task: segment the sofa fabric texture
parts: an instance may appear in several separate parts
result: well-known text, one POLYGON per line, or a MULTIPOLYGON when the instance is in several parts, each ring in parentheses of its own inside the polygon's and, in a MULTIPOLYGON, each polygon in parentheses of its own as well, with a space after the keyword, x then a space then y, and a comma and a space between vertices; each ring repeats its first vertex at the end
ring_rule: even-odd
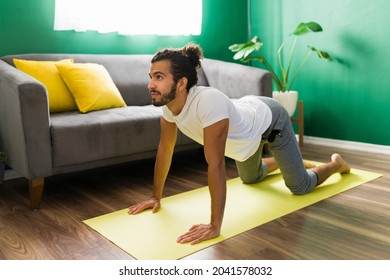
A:
MULTIPOLYGON (((20 54, 0 57, 0 149, 7 153, 7 165, 29 180, 68 172, 84 170, 101 166, 154 157, 156 153, 159 140, 160 126, 159 122, 162 114, 162 108, 151 105, 151 100, 147 87, 149 80, 148 76, 152 55, 67 54, 20 54), (57 61, 65 59, 73 59, 75 63, 95 63, 105 67, 127 106, 81 113, 77 110, 55 113, 50 113, 49 106, 48 91, 41 82, 16 68, 13 62, 14 58, 18 59, 40 61, 57 61)), ((199 71, 198 85, 212 86, 219 89, 232 98, 238 98, 247 95, 258 95, 271 96, 272 88, 272 79, 270 73, 258 68, 206 58, 202 62, 202 67, 199 71)), ((200 146, 179 132, 176 149, 178 151, 199 147, 200 146)))

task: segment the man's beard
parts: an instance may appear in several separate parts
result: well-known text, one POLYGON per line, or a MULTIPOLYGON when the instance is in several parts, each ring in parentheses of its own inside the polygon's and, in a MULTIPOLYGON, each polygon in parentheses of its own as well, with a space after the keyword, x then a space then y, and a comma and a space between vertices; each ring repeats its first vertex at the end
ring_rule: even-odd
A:
POLYGON ((158 107, 163 106, 167 104, 174 99, 175 99, 176 93, 176 83, 172 86, 171 91, 165 94, 161 94, 163 93, 156 91, 152 91, 150 92, 155 92, 160 93, 161 100, 158 100, 152 98, 152 103, 153 105, 158 107))

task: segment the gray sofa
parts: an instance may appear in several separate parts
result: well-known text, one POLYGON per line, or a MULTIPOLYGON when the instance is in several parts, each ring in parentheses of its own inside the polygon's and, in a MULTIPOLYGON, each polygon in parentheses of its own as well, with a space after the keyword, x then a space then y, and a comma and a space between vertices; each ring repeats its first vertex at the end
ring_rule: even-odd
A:
MULTIPOLYGON (((0 60, 0 149, 7 153, 7 165, 29 181, 31 207, 35 209, 39 208, 44 187, 44 178, 53 175, 154 157, 159 141, 159 119, 161 115, 161 108, 152 106, 147 88, 151 55, 114 55, 92 54, 24 54, 4 56, 0 60), (84 114, 77 111, 54 113, 49 113, 47 91, 44 85, 32 77, 14 67, 13 58, 29 60, 58 60, 72 57, 75 63, 98 63, 106 68, 126 103, 127 107, 95 111, 84 114)), ((258 68, 210 59, 204 59, 199 74, 199 85, 207 85, 220 89, 233 99, 246 95, 260 95, 271 96, 272 79, 269 73, 258 68)), ((199 146, 187 137, 179 133, 176 151, 191 149, 199 146)))

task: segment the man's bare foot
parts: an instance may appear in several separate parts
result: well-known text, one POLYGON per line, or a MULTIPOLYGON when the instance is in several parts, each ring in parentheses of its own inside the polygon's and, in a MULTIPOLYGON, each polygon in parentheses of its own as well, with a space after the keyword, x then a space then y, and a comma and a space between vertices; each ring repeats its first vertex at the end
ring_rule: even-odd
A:
POLYGON ((304 160, 303 162, 304 166, 306 169, 310 169, 316 167, 316 165, 310 162, 308 162, 304 160))
POLYGON ((338 154, 336 153, 331 156, 332 163, 333 162, 335 162, 339 166, 338 171, 341 174, 350 172, 350 168, 351 169, 347 162, 338 154))

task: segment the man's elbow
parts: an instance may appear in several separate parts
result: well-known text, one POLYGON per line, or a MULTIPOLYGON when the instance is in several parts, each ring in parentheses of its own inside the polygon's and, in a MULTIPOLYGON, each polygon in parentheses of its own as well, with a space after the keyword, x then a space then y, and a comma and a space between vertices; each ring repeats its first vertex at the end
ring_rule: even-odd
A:
POLYGON ((225 168, 225 157, 220 157, 222 158, 211 159, 213 160, 207 160, 206 158, 207 164, 208 162, 209 169, 216 169, 225 168))

